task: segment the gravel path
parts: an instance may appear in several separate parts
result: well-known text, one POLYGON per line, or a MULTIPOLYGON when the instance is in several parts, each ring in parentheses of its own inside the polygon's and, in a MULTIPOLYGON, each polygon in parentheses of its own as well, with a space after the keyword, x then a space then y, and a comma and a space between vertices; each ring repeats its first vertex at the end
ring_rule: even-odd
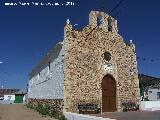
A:
POLYGON ((46 117, 42 117, 42 115, 41 115, 37 112, 28 108, 27 109, 24 105, 20 104, 11 104, 7 105, 3 104, 0 104, 0 120, 57 120, 52 118, 46 117))

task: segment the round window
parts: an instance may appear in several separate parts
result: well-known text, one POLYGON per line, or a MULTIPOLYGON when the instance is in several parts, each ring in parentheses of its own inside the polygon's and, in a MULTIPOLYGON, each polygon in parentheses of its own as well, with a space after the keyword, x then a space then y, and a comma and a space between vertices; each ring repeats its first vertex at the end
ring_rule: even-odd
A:
POLYGON ((104 54, 104 58, 106 61, 110 61, 111 59, 111 54, 109 52, 105 52, 104 54))

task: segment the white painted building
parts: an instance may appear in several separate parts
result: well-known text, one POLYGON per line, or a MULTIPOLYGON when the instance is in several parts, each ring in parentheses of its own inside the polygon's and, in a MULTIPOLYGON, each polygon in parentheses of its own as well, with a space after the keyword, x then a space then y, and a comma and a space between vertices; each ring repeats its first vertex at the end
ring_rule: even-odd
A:
POLYGON ((0 89, 0 103, 8 104, 9 103, 14 103, 16 96, 15 98, 15 93, 19 91, 19 89, 0 89))
POLYGON ((148 99, 151 101, 160 101, 160 88, 149 88, 148 91, 148 99))
POLYGON ((30 78, 28 88, 28 99, 32 98, 32 99, 36 98, 37 99, 63 99, 63 84, 64 80, 63 65, 64 50, 63 46, 62 48, 63 44, 62 42, 59 42, 45 57, 36 67, 37 68, 33 69, 31 73, 29 74, 30 78))
POLYGON ((7 101, 5 100, 10 101, 14 101, 15 99, 15 95, 13 94, 14 95, 8 94, 10 95, 4 95, 4 101, 7 101))

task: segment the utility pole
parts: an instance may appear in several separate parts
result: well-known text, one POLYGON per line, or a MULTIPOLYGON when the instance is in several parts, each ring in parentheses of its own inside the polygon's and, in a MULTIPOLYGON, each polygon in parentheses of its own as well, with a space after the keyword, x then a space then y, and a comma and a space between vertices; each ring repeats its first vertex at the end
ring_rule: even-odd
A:
MULTIPOLYGON (((3 62, 0 62, 1 65, 3 62)), ((2 88, 3 90, 3 86, 2 84, 2 88)))

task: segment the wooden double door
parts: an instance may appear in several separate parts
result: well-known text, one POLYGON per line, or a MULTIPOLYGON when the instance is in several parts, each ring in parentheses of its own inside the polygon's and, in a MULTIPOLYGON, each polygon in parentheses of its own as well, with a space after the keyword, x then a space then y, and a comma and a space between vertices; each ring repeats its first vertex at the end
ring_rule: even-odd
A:
POLYGON ((108 75, 104 76, 104 77, 102 81, 102 112, 112 112, 117 111, 116 104, 116 83, 113 77, 109 75, 108 75))

